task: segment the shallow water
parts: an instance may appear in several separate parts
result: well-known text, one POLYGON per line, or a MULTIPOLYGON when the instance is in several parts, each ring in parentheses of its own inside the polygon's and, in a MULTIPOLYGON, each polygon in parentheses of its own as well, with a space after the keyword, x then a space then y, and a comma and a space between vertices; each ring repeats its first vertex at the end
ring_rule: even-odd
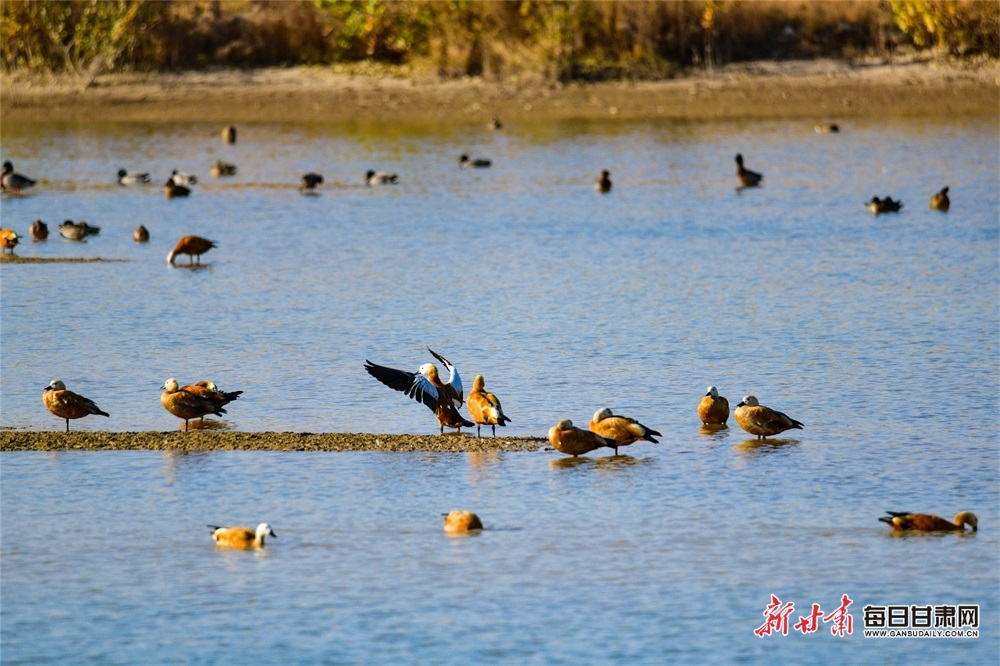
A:
POLYGON ((467 387, 482 373, 512 419, 504 434, 541 435, 561 417, 583 424, 603 405, 636 417, 665 436, 621 451, 631 457, 559 467, 554 453, 486 456, 345 454, 6 454, 2 457, 3 661, 14 663, 81 655, 91 661, 134 662, 154 648, 165 660, 217 662, 248 641, 299 663, 359 661, 410 662, 752 661, 776 654, 785 661, 981 662, 997 655, 998 394, 998 141, 996 123, 899 120, 846 126, 840 135, 816 135, 806 123, 553 123, 485 135, 481 128, 241 127, 239 145, 221 146, 216 127, 83 124, 40 133, 4 127, 3 157, 44 182, 30 196, 2 200, 2 222, 25 235, 31 220, 85 219, 103 230, 85 243, 23 241, 22 256, 122 258, 127 263, 2 265, 0 418, 5 428, 62 429, 41 403, 42 388, 56 376, 113 415, 73 421, 73 430, 170 430, 178 424, 157 402, 163 380, 214 379, 224 390, 245 390, 222 423, 238 430, 436 433, 433 414, 366 375, 363 360, 411 370, 430 360, 426 345, 455 362, 467 387), (980 604, 982 637, 968 640, 868 639, 860 636, 864 604, 980 604), (748 392, 806 424, 783 442, 761 446, 736 427, 712 435, 700 432, 694 407, 709 383, 735 403, 748 392), (797 603, 792 622, 814 602, 830 613, 845 593, 853 599, 854 636, 754 637, 771 594, 797 603), (885 509, 953 513, 973 509, 985 528, 975 535, 893 539, 876 519, 885 509), (280 537, 264 554, 215 552, 203 523, 270 521, 280 537), (167 267, 165 255, 188 232, 220 241, 200 270, 167 267), (476 538, 451 540, 440 531, 441 511, 474 508, 491 528, 476 538), (174 167, 202 178, 189 200, 165 200, 158 187, 174 167), (737 149, 765 176, 765 188, 736 194, 732 158, 737 149), (155 186, 124 190, 113 183, 118 166, 153 171, 155 186), (903 213, 875 218, 861 205, 875 193, 904 200, 903 213), (367 189, 361 176, 368 167, 400 171, 400 186, 367 189), (298 195, 298 174, 317 169, 328 179, 319 197, 298 195), (236 179, 212 180, 206 171, 216 156, 240 165, 236 179), (929 195, 948 184, 954 205, 946 216, 926 209, 929 195), (495 160, 487 171, 458 170, 460 152, 495 160), (615 190, 602 197, 591 186, 601 167, 610 169, 615 190), (146 246, 130 240, 140 222, 153 234, 146 246))

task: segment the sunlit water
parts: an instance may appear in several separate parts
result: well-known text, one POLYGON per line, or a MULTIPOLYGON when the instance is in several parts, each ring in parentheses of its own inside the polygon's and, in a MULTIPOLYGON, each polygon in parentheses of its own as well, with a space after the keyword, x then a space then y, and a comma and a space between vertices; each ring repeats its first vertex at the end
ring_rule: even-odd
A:
POLYGON ((21 256, 125 258, 122 263, 2 266, 2 426, 55 431, 65 427, 40 402, 44 385, 58 377, 113 415, 73 421, 73 430, 173 430, 178 424, 158 403, 166 377, 246 391, 222 421, 232 430, 433 433, 438 428, 429 410, 378 383, 363 371, 364 359, 412 371, 429 360, 426 345, 455 362, 467 386, 482 373, 512 419, 505 435, 541 435, 562 417, 583 425, 605 405, 663 432, 662 441, 621 450, 630 457, 559 467, 557 453, 488 455, 314 454, 11 453, 2 455, 2 662, 197 662, 237 661, 241 652, 298 663, 507 661, 521 663, 794 661, 800 663, 980 663, 997 659, 1000 586, 998 475, 998 146, 995 121, 896 121, 846 126, 840 135, 815 135, 808 123, 546 123, 487 135, 480 129, 241 126, 238 145, 222 146, 212 125, 3 128, 3 157, 42 182, 30 196, 2 200, 2 224, 24 234, 35 217, 49 222, 52 238, 19 246, 21 256), (981 606, 980 639, 865 639, 861 634, 864 605, 961 603, 981 606), (701 433, 694 408, 709 383, 735 403, 748 392, 805 423, 805 429, 761 447, 736 427, 714 434, 701 433), (829 614, 849 594, 855 633, 755 637, 771 594, 796 604, 790 625, 816 602, 829 614), (979 533, 894 539, 876 519, 885 509, 978 514, 979 533), (203 524, 269 520, 280 537, 263 553, 216 552, 203 524), (179 237, 192 232, 220 242, 200 270, 168 267, 164 258, 179 237), (440 529, 442 511, 476 509, 489 529, 474 538, 448 539, 440 529), (201 176, 191 199, 167 201, 158 188, 173 167, 201 176), (732 157, 738 149, 765 178, 765 188, 736 194, 732 157), (86 220, 103 231, 83 244, 63 241, 54 229, 62 219, 86 220), (129 190, 113 184, 118 167, 153 171, 155 186, 129 190), (861 205, 875 193, 904 200, 903 213, 875 218, 861 205), (369 167, 399 171, 398 187, 365 188, 361 176, 369 167), (320 197, 298 195, 297 177, 312 169, 326 176, 320 197), (926 209, 930 194, 950 184, 953 210, 945 215, 926 209), (234 179, 212 180, 207 168, 217 156, 241 167, 234 179), (460 152, 495 160, 489 171, 458 170, 460 152), (601 197, 591 185, 601 168, 610 169, 615 190, 601 197), (130 240, 140 222, 152 232, 146 246, 130 240))

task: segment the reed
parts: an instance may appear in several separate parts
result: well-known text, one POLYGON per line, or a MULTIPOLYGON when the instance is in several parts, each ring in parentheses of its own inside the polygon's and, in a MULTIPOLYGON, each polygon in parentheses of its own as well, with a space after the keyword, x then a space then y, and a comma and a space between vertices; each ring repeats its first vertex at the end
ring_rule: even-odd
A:
POLYGON ((792 1, 688 0, 671 2, 632 0, 478 2, 467 0, 313 0, 189 0, 166 3, 153 0, 4 0, 0 5, 0 65, 4 71, 65 72, 76 74, 84 88, 104 71, 161 71, 205 68, 313 65, 366 62, 408 66, 445 77, 480 76, 498 80, 527 73, 557 80, 663 77, 689 67, 713 68, 727 63, 752 60, 887 55, 899 47, 926 49, 935 54, 1000 57, 1000 15, 994 2, 967 0, 890 0, 792 1))

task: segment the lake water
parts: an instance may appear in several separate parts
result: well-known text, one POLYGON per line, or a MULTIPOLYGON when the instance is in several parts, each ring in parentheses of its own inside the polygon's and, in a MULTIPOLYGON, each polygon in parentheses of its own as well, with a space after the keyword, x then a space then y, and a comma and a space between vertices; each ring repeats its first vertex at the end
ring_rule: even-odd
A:
POLYGON ((1000 374, 998 131, 995 118, 844 123, 841 135, 815 135, 810 123, 545 122, 488 135, 480 127, 246 126, 236 146, 222 146, 215 125, 3 127, 3 157, 42 182, 30 195, 1 201, 2 224, 24 234, 35 217, 50 223, 50 240, 18 246, 21 256, 111 258, 126 262, 2 265, 0 425, 24 431, 64 428, 41 404, 42 388, 57 377, 113 415, 73 421, 73 430, 174 430, 178 423, 157 400, 166 377, 246 391, 222 421, 230 429, 256 431, 435 433, 433 414, 365 374, 364 359, 410 371, 431 360, 426 345, 455 362, 467 387, 482 373, 512 419, 504 434, 539 436, 562 417, 583 425, 604 405, 663 432, 663 440, 565 465, 558 454, 8 453, 2 456, 1 634, 3 663, 236 662, 244 654, 291 663, 579 663, 608 662, 985 663, 1000 657, 1000 457, 998 453, 1000 374), (978 604, 981 636, 972 639, 864 638, 864 606, 978 604), (715 434, 700 431, 695 405, 711 383, 734 404, 747 393, 805 423, 786 438, 761 445, 735 426, 715 434), (888 509, 938 513, 976 512, 982 528, 977 534, 894 538, 876 518, 888 509), (270 522, 279 536, 264 552, 217 552, 204 524, 270 522), (832 613, 848 594, 854 634, 835 638, 826 623, 806 636, 790 626, 815 603, 832 613), (194 233, 220 242, 200 270, 168 267, 164 257, 181 236, 194 233), (771 594, 795 604, 787 636, 755 636, 771 594), (488 529, 472 538, 448 539, 441 530, 442 512, 475 509, 488 529), (188 200, 166 200, 159 189, 172 167, 198 174, 201 180, 188 200), (63 241, 54 228, 64 219, 86 220, 103 231, 83 244, 63 241), (733 154, 765 174, 765 187, 736 194, 733 154), (125 190, 113 182, 118 167, 152 171, 156 185, 125 190), (903 213, 875 218, 862 206, 874 194, 903 199, 903 213), (368 168, 399 171, 399 186, 368 189, 361 178, 368 168), (312 169, 327 177, 320 196, 300 196, 297 178, 312 169), (207 169, 217 156, 239 165, 238 177, 214 181, 207 169), (458 170, 461 152, 494 159, 490 170, 458 170), (950 184, 952 211, 930 212, 928 197, 950 184), (610 169, 615 190, 603 197, 591 185, 601 168, 610 169), (130 240, 139 223, 150 228, 150 244, 130 240))

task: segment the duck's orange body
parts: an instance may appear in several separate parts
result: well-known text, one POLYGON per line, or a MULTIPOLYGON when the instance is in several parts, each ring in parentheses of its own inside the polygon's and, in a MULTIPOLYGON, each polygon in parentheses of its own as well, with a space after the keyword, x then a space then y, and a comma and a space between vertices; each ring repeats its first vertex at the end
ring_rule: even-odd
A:
POLYGON ((183 387, 183 389, 205 397, 215 402, 219 407, 224 406, 239 398, 243 391, 225 392, 219 390, 215 383, 209 380, 200 380, 197 384, 183 387))
POLYGON ((69 420, 81 418, 90 415, 102 415, 108 418, 109 414, 103 411, 91 400, 66 389, 65 384, 59 380, 53 380, 43 391, 43 403, 50 412, 66 421, 66 432, 69 432, 69 420))
POLYGON ((216 242, 194 235, 189 235, 180 239, 176 246, 168 255, 167 260, 172 266, 177 255, 182 254, 189 255, 190 262, 189 265, 193 265, 197 261, 200 265, 200 256, 213 248, 217 247, 216 242))
POLYGON ((959 513, 952 522, 937 516, 928 514, 913 514, 905 512, 890 512, 888 516, 879 517, 880 521, 888 523, 896 531, 916 530, 921 531, 964 531, 965 524, 969 524, 973 532, 978 531, 978 520, 973 513, 964 511, 959 513))
POLYGON ((616 455, 620 446, 627 446, 635 442, 642 440, 658 443, 654 436, 662 436, 660 433, 645 426, 632 418, 613 414, 609 408, 605 408, 596 412, 589 425, 589 430, 612 442, 616 455))
POLYGON ((615 443, 593 432, 575 427, 570 420, 564 419, 548 430, 548 440, 555 450, 575 457, 603 447, 616 449, 615 443))
POLYGON ((226 392, 219 391, 214 383, 208 380, 201 380, 196 384, 182 387, 180 390, 205 399, 212 403, 216 408, 221 408, 238 398, 244 391, 226 392))
POLYGON ((738 404, 734 414, 737 422, 745 431, 760 438, 764 438, 775 435, 790 429, 803 429, 802 423, 789 417, 785 414, 759 404, 755 396, 745 396, 742 401, 738 404))
POLYGON ((160 398, 162 406, 173 415, 185 420, 185 430, 188 430, 189 420, 210 414, 221 415, 227 411, 208 398, 201 395, 197 395, 179 387, 178 383, 175 379, 171 378, 164 383, 164 390, 160 398))
POLYGON ((9 250, 11 254, 13 254, 13 250, 19 242, 20 238, 14 230, 5 228, 0 228, 0 246, 4 251, 9 250))
POLYGON ((278 538, 268 523, 261 523, 254 529, 240 526, 232 527, 208 526, 212 530, 212 536, 218 546, 237 548, 260 548, 265 546, 265 538, 269 536, 274 538, 278 538))
POLYGON ((698 406, 698 415, 703 424, 724 425, 728 419, 730 412, 729 404, 727 399, 719 395, 716 387, 711 386, 701 400, 698 406))
POLYGON ((467 404, 470 415, 477 426, 477 435, 480 435, 481 425, 490 425, 495 438, 495 428, 498 424, 502 427, 511 420, 505 416, 499 399, 492 393, 485 391, 485 382, 482 375, 477 375, 474 381, 473 388, 467 399, 467 404))
POLYGON ((479 530, 483 529, 483 525, 479 517, 474 513, 467 511, 452 511, 447 516, 444 523, 444 531, 451 533, 467 532, 473 530, 479 530))

